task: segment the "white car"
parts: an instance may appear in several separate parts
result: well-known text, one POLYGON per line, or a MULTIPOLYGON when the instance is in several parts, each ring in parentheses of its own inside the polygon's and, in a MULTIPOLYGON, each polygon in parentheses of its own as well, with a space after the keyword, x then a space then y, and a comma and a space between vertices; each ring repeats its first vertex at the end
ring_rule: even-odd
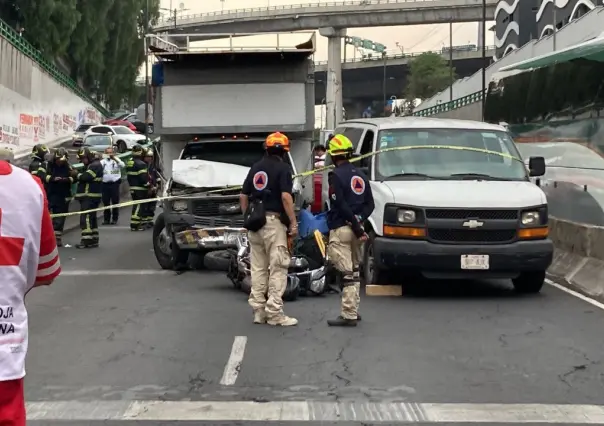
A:
POLYGON ((118 152, 122 153, 132 149, 136 144, 144 144, 146 139, 145 135, 138 134, 134 132, 127 127, 123 126, 98 125, 90 127, 85 133, 85 136, 92 134, 107 134, 112 135, 118 150, 118 152))

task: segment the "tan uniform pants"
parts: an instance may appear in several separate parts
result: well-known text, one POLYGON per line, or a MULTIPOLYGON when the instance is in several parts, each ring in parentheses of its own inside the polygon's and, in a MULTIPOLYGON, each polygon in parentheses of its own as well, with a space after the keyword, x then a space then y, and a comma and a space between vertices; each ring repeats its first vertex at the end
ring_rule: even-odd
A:
POLYGON ((348 319, 356 319, 358 312, 360 301, 360 287, 359 268, 362 243, 354 234, 352 230, 349 226, 344 226, 330 231, 329 235, 329 242, 327 250, 329 258, 337 270, 343 274, 343 286, 341 301, 341 317, 348 319))
POLYGON ((278 217, 267 215, 267 224, 257 232, 249 232, 248 236, 251 252, 251 291, 248 301, 254 311, 265 311, 268 319, 283 317, 283 302, 282 297, 285 291, 287 283, 287 274, 291 258, 287 245, 287 230, 278 217))

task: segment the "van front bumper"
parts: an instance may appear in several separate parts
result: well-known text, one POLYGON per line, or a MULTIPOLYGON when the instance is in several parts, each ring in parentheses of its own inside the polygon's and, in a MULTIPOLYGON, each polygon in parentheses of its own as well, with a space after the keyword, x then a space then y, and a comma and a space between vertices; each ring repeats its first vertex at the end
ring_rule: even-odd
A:
POLYGON ((523 241, 518 241, 510 244, 488 245, 464 244, 437 244, 425 241, 376 237, 373 246, 375 267, 380 270, 402 270, 421 273, 426 278, 452 279, 505 278, 516 278, 521 272, 536 271, 544 271, 551 265, 553 257, 553 243, 550 239, 523 241), (461 268, 461 255, 489 255, 489 270, 469 270, 461 268))

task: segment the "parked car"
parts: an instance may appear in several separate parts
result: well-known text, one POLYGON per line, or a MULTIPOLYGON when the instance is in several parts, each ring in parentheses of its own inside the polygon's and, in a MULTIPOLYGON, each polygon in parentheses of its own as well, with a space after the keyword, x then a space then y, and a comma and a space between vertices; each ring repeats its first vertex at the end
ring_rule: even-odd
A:
POLYGON ((82 147, 88 148, 92 151, 100 154, 104 153, 105 149, 109 147, 115 147, 112 135, 98 134, 87 134, 84 138, 82 143, 82 147))
MULTIPOLYGON (((131 123, 136 127, 137 131, 143 134, 145 133, 145 123, 137 118, 137 117, 136 113, 132 113, 122 119, 131 123)), ((148 127, 149 129, 149 134, 153 134, 154 130, 153 123, 149 123, 148 127)))
POLYGON ((134 125, 130 122, 123 120, 115 120, 109 125, 114 126, 123 126, 128 128, 132 131, 136 133, 140 133, 134 125))
POLYGON ((97 134, 112 135, 115 142, 116 149, 120 154, 132 149, 135 145, 144 143, 146 139, 144 135, 138 134, 124 126, 97 125, 89 128, 86 132, 86 135, 97 134))
POLYGON ((90 123, 86 124, 80 124, 75 130, 73 135, 72 136, 72 145, 74 146, 78 146, 82 145, 82 142, 86 131, 91 127, 97 125, 94 123, 90 123))

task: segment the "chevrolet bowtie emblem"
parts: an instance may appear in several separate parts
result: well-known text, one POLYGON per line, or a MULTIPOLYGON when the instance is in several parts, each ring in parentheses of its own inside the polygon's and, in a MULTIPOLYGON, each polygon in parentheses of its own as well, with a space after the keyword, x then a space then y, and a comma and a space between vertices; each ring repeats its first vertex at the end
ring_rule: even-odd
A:
POLYGON ((483 226, 484 223, 476 220, 470 220, 463 223, 462 226, 467 227, 471 229, 478 228, 482 226, 483 226))

